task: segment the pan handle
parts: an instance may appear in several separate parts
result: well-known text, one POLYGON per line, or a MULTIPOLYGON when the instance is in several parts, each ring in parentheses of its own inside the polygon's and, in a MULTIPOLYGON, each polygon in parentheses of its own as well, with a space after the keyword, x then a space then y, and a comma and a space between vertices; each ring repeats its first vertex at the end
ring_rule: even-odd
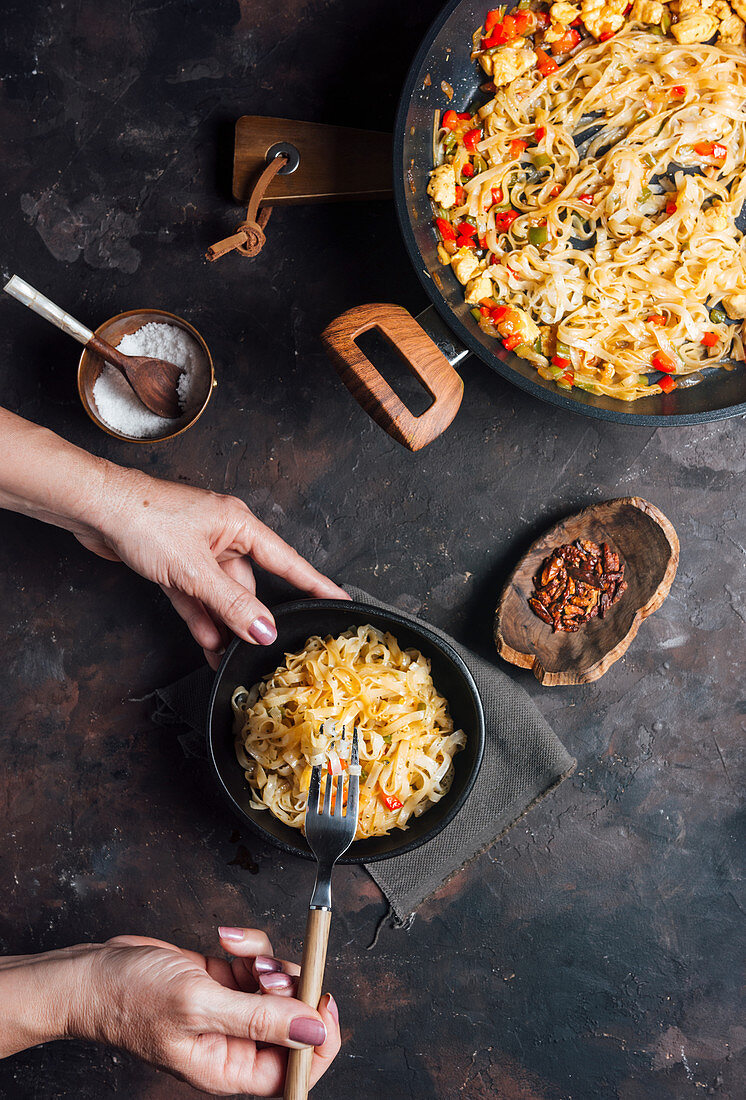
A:
POLYGON ((463 381, 452 365, 469 353, 455 340, 431 306, 416 319, 400 306, 380 303, 360 306, 347 311, 330 323, 322 334, 322 341, 341 379, 365 411, 393 438, 412 451, 420 450, 443 433, 453 420, 460 406, 464 387, 463 381), (375 328, 388 339, 412 374, 418 379, 433 398, 429 407, 418 417, 411 412, 355 342, 362 334, 375 328))

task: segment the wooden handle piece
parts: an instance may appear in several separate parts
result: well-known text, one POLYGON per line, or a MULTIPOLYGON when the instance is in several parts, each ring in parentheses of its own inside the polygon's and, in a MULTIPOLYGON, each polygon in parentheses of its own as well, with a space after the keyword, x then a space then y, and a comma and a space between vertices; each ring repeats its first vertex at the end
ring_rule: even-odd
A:
POLYGON ((236 123, 233 174, 233 195, 239 203, 247 203, 259 173, 266 167, 268 151, 276 144, 289 144, 296 150, 300 158, 297 170, 276 175, 268 187, 265 198, 266 204, 275 205, 351 200, 386 199, 392 195, 391 163, 392 159, 392 135, 359 129, 261 116, 242 116, 236 123))
MULTIPOLYGON (((310 909, 308 915, 297 998, 316 1009, 321 997, 331 917, 331 911, 324 909, 310 909)), ((309 1090, 309 1079, 314 1048, 309 1047, 301 1050, 290 1050, 289 1054, 284 1095, 284 1100, 306 1100, 309 1090)))
POLYGON ((463 381, 437 346, 410 314, 401 307, 389 304, 370 304, 348 310, 329 324, 322 334, 322 341, 341 379, 365 411, 396 440, 414 452, 419 450, 443 433, 453 420, 460 406, 463 394, 463 381), (372 329, 377 329, 389 340, 408 368, 419 380, 433 398, 432 404, 418 417, 411 412, 356 343, 360 335, 372 329))

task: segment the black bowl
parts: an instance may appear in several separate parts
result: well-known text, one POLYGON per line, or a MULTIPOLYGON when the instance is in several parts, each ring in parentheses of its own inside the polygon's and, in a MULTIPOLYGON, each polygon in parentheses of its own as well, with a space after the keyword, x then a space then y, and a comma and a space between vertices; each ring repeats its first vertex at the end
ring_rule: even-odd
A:
POLYGON ((352 627, 368 624, 394 634, 402 648, 418 648, 431 662, 434 685, 447 700, 455 726, 467 733, 467 746, 454 757, 455 774, 449 792, 419 818, 411 818, 407 830, 395 829, 387 836, 354 842, 340 863, 373 862, 408 852, 432 839, 454 818, 470 793, 481 766, 485 740, 484 716, 480 697, 470 672, 453 648, 422 624, 402 614, 385 612, 362 603, 326 600, 299 600, 275 608, 274 615, 279 637, 271 646, 259 647, 236 639, 229 647, 217 673, 209 705, 207 728, 208 753, 221 787, 241 820, 276 846, 307 859, 313 858, 303 834, 276 819, 270 812, 251 809, 249 788, 234 750, 232 695, 239 683, 249 688, 283 663, 285 653, 301 649, 312 635, 335 636, 352 627))

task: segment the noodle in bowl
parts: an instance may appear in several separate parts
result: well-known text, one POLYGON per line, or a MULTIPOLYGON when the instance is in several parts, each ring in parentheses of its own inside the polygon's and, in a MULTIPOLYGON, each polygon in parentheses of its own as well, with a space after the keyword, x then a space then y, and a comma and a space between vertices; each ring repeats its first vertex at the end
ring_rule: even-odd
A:
POLYGON ((446 700, 434 687, 429 660, 415 648, 402 649, 393 633, 384 633, 369 624, 349 629, 337 637, 312 636, 300 651, 286 654, 284 664, 250 690, 237 686, 231 700, 235 717, 236 753, 251 788, 252 808, 268 811, 292 828, 303 828, 312 766, 323 765, 322 788, 349 765, 350 738, 343 733, 357 728, 361 768, 359 816, 356 840, 387 835, 392 828, 406 829, 409 819, 423 814, 449 791, 454 773, 453 756, 466 745, 466 733, 455 729, 446 700))
MULTIPOLYGON (((435 691, 448 701, 448 711, 455 730, 462 729, 466 734, 464 747, 453 755, 453 772, 449 789, 422 814, 409 816, 406 829, 392 827, 387 834, 355 840, 340 862, 367 864, 410 852, 435 837, 460 812, 479 774, 485 745, 484 713, 477 686, 466 664, 447 639, 426 624, 402 613, 354 600, 323 600, 307 599, 294 601, 272 608, 279 637, 269 646, 257 646, 235 639, 228 648, 214 680, 207 720, 207 755, 221 791, 241 823, 269 843, 304 859, 312 856, 301 829, 286 823, 265 808, 257 809, 256 789, 248 781, 236 753, 236 718, 232 701, 237 685, 253 686, 268 681, 277 669, 286 664, 286 654, 297 654, 306 648, 310 637, 336 638, 365 624, 396 638, 402 652, 417 650, 430 666, 435 691)), ((348 722, 346 733, 350 737, 353 729, 348 722)), ((342 729, 338 722, 337 731, 340 740, 342 729)))

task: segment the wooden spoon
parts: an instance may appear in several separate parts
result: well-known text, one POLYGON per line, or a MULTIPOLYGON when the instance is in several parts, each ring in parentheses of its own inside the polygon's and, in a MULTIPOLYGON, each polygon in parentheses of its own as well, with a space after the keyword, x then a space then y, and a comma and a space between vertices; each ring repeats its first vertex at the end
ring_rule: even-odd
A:
POLYGON ((155 414, 164 418, 172 419, 181 416, 183 411, 179 403, 178 386, 183 369, 168 361, 150 357, 125 355, 64 311, 15 274, 3 288, 6 292, 99 355, 121 372, 144 405, 155 414))

